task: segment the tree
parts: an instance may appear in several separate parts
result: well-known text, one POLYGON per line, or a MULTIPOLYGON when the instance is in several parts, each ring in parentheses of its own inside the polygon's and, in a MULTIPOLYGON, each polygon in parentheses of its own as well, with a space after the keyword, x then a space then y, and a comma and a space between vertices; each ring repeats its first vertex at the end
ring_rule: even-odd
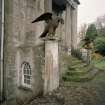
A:
POLYGON ((94 41, 94 40, 98 34, 97 35, 97 30, 95 24, 90 24, 88 27, 85 38, 91 40, 89 41, 94 41))
POLYGON ((96 21, 95 24, 97 29, 105 28, 105 15, 101 16, 99 16, 96 21))
POLYGON ((98 17, 95 23, 97 29, 98 35, 99 36, 95 39, 94 44, 95 50, 99 52, 101 54, 105 56, 105 15, 98 17))
POLYGON ((98 17, 95 23, 97 30, 99 36, 105 36, 105 15, 98 17))

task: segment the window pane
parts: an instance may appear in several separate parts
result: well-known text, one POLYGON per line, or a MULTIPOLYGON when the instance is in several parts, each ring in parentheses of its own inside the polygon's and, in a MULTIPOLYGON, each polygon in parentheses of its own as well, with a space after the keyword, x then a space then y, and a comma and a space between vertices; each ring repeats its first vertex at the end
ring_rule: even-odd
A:
POLYGON ((26 79, 30 79, 31 76, 28 75, 24 75, 25 80, 26 79))
POLYGON ((30 70, 28 68, 27 70, 27 74, 30 74, 30 70))
POLYGON ((32 75, 31 70, 30 71, 30 75, 32 75))
POLYGON ((24 68, 24 74, 27 74, 27 72, 24 68))
POLYGON ((24 83, 27 83, 27 81, 28 80, 24 79, 24 83))
POLYGON ((27 80, 27 84, 30 84, 30 80, 27 80))

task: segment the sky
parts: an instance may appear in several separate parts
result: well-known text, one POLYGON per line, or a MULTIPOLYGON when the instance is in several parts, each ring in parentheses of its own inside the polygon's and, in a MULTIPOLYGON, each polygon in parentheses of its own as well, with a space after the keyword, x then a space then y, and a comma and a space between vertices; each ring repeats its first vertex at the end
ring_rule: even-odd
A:
POLYGON ((79 28, 82 24, 87 23, 89 23, 94 22, 97 18, 97 17, 101 16, 105 14, 105 0, 79 0, 81 4, 78 6, 78 26, 79 28))

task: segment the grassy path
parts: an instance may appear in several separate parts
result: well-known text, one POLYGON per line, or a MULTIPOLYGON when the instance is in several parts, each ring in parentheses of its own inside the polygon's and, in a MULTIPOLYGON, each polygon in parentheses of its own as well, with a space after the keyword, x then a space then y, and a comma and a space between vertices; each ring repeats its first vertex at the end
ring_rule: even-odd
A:
POLYGON ((93 66, 87 66, 82 62, 81 61, 76 59, 77 58, 70 57, 72 58, 66 57, 64 57, 62 64, 62 69, 66 69, 66 73, 64 73, 63 78, 63 82, 62 80, 61 85, 59 89, 49 95, 47 95, 47 97, 40 98, 38 99, 40 100, 36 99, 28 105, 105 105, 105 72, 103 71, 99 71, 93 68, 93 66), (45 102, 41 104, 40 101, 42 100, 46 101, 45 102), (34 103, 36 102, 37 104, 34 103))
MULTIPOLYGON (((63 75, 60 83, 60 87, 55 91, 45 96, 40 96, 33 99, 27 104, 15 104, 18 105, 105 105, 105 72, 104 70, 100 70, 94 69, 92 65, 88 66, 86 66, 86 64, 81 61, 76 59, 76 58, 71 57, 69 58, 68 56, 64 56, 62 61, 61 64, 61 70, 64 71, 66 70, 63 75)), ((15 105, 13 104, 4 104, 7 105, 15 105)))
POLYGON ((54 92, 50 95, 48 95, 44 97, 40 97, 33 100, 29 105, 105 105, 105 72, 100 72, 93 80, 86 82, 63 82, 58 90, 54 92), (57 97, 58 94, 58 99, 57 97))

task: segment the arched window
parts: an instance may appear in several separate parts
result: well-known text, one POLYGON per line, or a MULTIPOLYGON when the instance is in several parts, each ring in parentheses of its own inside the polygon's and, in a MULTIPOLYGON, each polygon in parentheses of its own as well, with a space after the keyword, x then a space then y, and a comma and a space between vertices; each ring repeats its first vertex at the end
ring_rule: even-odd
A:
POLYGON ((22 82, 23 86, 30 87, 31 86, 32 74, 31 66, 30 66, 29 62, 23 62, 22 65, 22 82))

